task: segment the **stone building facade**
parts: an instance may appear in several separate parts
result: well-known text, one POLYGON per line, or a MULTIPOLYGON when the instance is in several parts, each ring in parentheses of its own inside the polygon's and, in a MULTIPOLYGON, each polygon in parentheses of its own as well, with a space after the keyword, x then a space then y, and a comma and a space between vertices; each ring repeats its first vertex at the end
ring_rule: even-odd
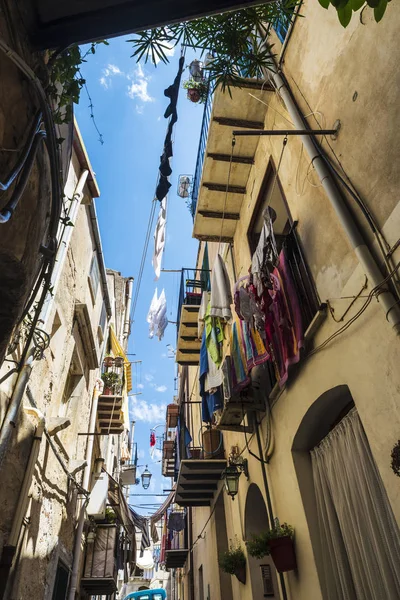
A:
MULTIPOLYGON (((361 424, 364 451, 352 449, 339 455, 354 468, 342 515, 336 505, 335 519, 348 518, 346 529, 360 519, 359 540, 381 561, 388 535, 392 556, 398 556, 400 512, 398 480, 391 467, 391 453, 399 438, 399 289, 397 280, 399 215, 399 173, 390 157, 396 155, 400 138, 392 123, 398 122, 396 99, 400 83, 396 29, 400 13, 392 4, 386 20, 376 26, 366 9, 344 30, 332 15, 311 0, 304 3, 286 35, 270 33, 277 69, 276 76, 266 73, 264 84, 248 81, 231 95, 215 92, 205 135, 207 143, 194 184, 194 236, 200 240, 198 262, 187 276, 177 342, 177 360, 180 365, 179 407, 193 440, 189 445, 191 455, 182 460, 185 444, 180 437, 181 464, 176 486, 178 503, 187 510, 188 535, 181 562, 182 583, 174 598, 243 600, 262 597, 300 599, 374 598, 374 584, 370 581, 361 593, 355 563, 364 562, 351 544, 345 552, 353 588, 346 597, 342 589, 333 590, 331 579, 344 556, 331 550, 334 560, 329 566, 323 543, 336 527, 320 520, 325 500, 311 466, 317 451, 346 429, 352 419, 361 424), (206 285, 218 253, 223 257, 233 295, 241 278, 247 278, 263 221, 263 213, 269 205, 274 211, 273 226, 278 244, 293 250, 291 266, 301 309, 310 308, 304 346, 284 385, 262 385, 263 405, 254 408, 239 401, 228 422, 229 395, 221 413, 216 413, 212 427, 218 441, 211 457, 204 441, 197 441, 202 422, 198 377, 200 341, 194 333, 199 309, 193 297, 206 285), (294 526, 297 569, 278 574, 270 555, 256 560, 245 547, 252 534, 267 530, 275 518, 294 526), (367 520, 363 499, 374 495, 357 476, 364 468, 365 456, 372 457, 367 472, 378 486, 387 518, 384 537, 375 543, 362 525, 367 520), (247 562, 245 583, 219 569, 218 558, 232 543, 241 545, 247 562), (238 464, 247 459, 248 479, 242 472, 233 503, 224 489, 223 471, 229 463, 238 464), (336 135, 315 135, 314 155, 308 152, 306 136, 284 136, 287 129, 335 129, 339 119, 341 127, 336 135), (379 73, 364 69, 378 45, 382 52, 379 73), (282 130, 282 135, 240 136, 240 130, 282 130), (239 130, 232 153, 232 130, 239 130), (304 117, 300 126, 295 115, 304 117)), ((393 600, 398 596, 398 578, 389 571, 380 577, 380 599, 393 600)), ((224 357, 234 355, 230 324, 225 326, 224 357)))

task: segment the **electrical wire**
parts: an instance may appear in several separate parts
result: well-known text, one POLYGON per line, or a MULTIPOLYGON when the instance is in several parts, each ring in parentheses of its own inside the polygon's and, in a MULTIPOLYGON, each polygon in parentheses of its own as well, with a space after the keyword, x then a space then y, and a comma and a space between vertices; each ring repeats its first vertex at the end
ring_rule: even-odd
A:
MULTIPOLYGON (((374 296, 378 295, 377 293, 383 285, 385 285, 393 276, 397 271, 400 267, 400 261, 396 266, 382 282, 372 289, 368 295, 367 299, 357 313, 338 330, 318 346, 308 353, 305 360, 312 356, 324 348, 332 341, 337 337, 343 333, 363 314, 368 307, 372 301, 374 296)), ((399 303, 395 302, 392 307, 388 310, 386 317, 391 309, 399 303)))
POLYGON ((216 502, 209 516, 200 533, 196 538, 189 549, 189 552, 191 552, 196 544, 199 540, 199 539, 203 539, 202 536, 216 509, 217 505, 217 503, 216 502))

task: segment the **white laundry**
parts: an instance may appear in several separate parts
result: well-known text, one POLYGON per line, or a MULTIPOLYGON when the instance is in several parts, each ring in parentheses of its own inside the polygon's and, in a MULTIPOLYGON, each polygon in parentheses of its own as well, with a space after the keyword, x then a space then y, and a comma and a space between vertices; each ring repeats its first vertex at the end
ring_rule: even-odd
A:
POLYGON ((214 317, 219 317, 230 323, 232 317, 231 308, 232 300, 232 296, 230 282, 226 267, 221 255, 218 254, 215 261, 211 279, 211 306, 210 315, 214 317))
POLYGON ((161 202, 156 226, 154 236, 154 250, 153 254, 152 263, 156 275, 155 280, 158 280, 160 275, 162 262, 162 258, 164 250, 165 244, 166 216, 167 196, 161 202))
POLYGON ((156 288, 149 310, 147 317, 147 321, 149 324, 149 336, 151 340, 156 335, 161 342, 166 328, 168 324, 166 298, 164 288, 158 298, 158 289, 156 288))

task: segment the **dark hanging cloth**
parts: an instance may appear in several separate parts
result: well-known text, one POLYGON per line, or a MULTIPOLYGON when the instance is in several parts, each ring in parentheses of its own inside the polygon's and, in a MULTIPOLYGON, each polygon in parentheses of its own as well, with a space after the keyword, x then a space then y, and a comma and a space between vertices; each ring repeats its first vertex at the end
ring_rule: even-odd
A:
POLYGON ((179 61, 179 66, 178 71, 173 84, 164 90, 164 95, 171 100, 164 114, 165 119, 166 118, 175 116, 177 120, 177 115, 176 110, 180 83, 184 65, 185 58, 182 56, 179 61))
POLYGON ((164 199, 168 192, 172 184, 168 181, 167 177, 163 175, 160 175, 159 183, 158 184, 156 190, 156 197, 160 202, 164 199))
POLYGON ((182 512, 176 512, 174 511, 170 513, 167 526, 169 531, 170 530, 178 532, 182 531, 185 527, 185 520, 184 513, 182 512))
POLYGON ((177 103, 181 78, 184 66, 184 57, 180 57, 178 71, 173 84, 166 89, 164 91, 165 96, 170 98, 170 102, 164 114, 164 118, 170 118, 164 143, 163 153, 160 158, 160 167, 159 165, 160 178, 156 190, 156 198, 161 202, 165 197, 170 189, 171 185, 167 178, 172 174, 172 169, 169 160, 173 156, 172 143, 172 139, 173 125, 178 121, 177 108, 177 103))

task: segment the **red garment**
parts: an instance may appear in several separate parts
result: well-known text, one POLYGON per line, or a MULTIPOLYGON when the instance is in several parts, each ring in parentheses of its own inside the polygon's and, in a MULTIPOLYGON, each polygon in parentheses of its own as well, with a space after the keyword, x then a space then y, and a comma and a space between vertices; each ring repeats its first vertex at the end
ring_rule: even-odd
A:
POLYGON ((155 446, 156 444, 156 437, 155 432, 151 432, 150 435, 150 446, 151 448, 155 446))

